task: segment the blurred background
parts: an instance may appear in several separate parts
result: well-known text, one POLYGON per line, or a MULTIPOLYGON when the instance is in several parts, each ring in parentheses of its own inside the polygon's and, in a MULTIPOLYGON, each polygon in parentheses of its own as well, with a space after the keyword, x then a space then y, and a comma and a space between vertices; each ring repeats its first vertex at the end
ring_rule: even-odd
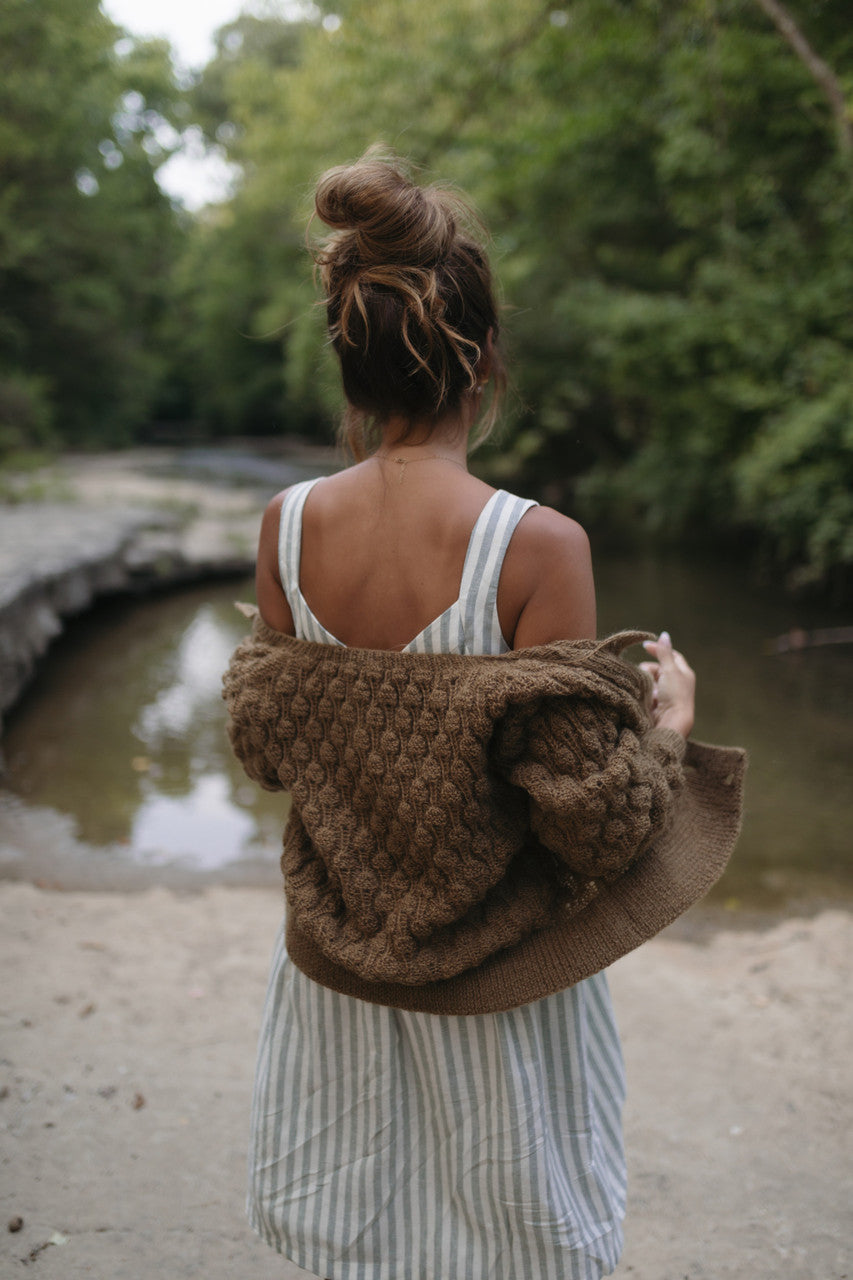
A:
MULTIPOLYGON (((218 28, 208 61, 189 71, 166 42, 123 31, 93 0, 5 0, 0 17, 0 290, 0 445, 5 456, 21 450, 287 433, 327 441, 340 399, 325 351, 304 239, 312 181, 326 165, 355 157, 377 138, 472 196, 491 230, 517 390, 497 463, 520 484, 547 483, 550 499, 595 518, 678 536, 750 540, 797 582, 840 583, 853 562, 853 34, 847 0, 577 0, 563 9, 528 0, 363 0, 250 8, 218 28), (206 190, 185 186, 189 210, 168 184, 182 151, 214 157, 216 201, 197 207, 206 190)), ((203 29, 206 6, 172 5, 203 29)), ((138 21, 156 25, 156 9, 144 4, 138 21)))
MULTIPOLYGON (((829 894, 850 883, 853 521, 853 32, 848 0, 577 0, 562 7, 524 0, 340 0, 336 3, 161 5, 122 0, 6 0, 0 9, 0 487, 6 505, 75 495, 49 488, 55 460, 121 450, 132 460, 193 457, 212 486, 261 458, 322 458, 342 403, 304 242, 314 180, 326 166, 355 158, 377 139, 410 159, 426 178, 456 183, 471 197, 490 230, 513 387, 502 429, 473 465, 490 482, 539 497, 588 525, 598 554, 602 630, 633 624, 670 628, 713 692, 702 730, 752 746, 750 873, 723 883, 726 901, 784 899, 812 875, 829 894)), ((253 842, 267 858, 277 836, 238 777, 223 764, 217 673, 243 623, 225 614, 225 594, 116 608, 158 608, 157 618, 108 615, 70 639, 65 673, 46 668, 11 720, 7 741, 6 861, 17 875, 46 833, 27 826, 19 798, 76 816, 63 838, 144 849, 150 865, 200 856, 171 834, 185 826, 210 851, 212 822, 232 861, 253 842), (90 783, 76 773, 88 745, 106 738, 115 814, 92 802, 90 783), (122 699, 98 703, 106 658, 98 638, 137 667, 110 676, 122 699), (204 729, 190 766, 164 757, 193 727, 204 729), (78 747, 62 737, 64 766, 46 745, 82 715, 78 747), (162 628, 163 644, 138 653, 130 639, 162 628), (107 715, 130 736, 119 748, 97 717, 107 715), (193 798, 183 817, 151 796, 193 798), (199 712, 198 674, 208 672, 208 712, 199 712), (62 683, 76 706, 56 712, 62 683)))

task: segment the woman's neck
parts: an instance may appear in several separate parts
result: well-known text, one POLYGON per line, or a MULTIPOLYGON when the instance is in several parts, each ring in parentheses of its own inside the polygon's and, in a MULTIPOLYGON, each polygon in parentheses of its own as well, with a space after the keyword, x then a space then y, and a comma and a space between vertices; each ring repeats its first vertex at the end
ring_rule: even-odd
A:
POLYGON ((452 419, 442 419, 433 424, 416 425, 413 429, 405 419, 389 419, 382 428, 382 440, 377 453, 387 457, 392 455, 414 461, 418 457, 439 457, 454 462, 463 467, 467 467, 468 425, 455 415, 452 419))

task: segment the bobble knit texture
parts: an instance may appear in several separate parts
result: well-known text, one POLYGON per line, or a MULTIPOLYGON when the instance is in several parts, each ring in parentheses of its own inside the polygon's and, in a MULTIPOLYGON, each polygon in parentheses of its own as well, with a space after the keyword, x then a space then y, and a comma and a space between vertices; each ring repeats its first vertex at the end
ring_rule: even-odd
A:
POLYGON ((445 983, 584 909, 653 847, 668 830, 683 782, 684 741, 676 732, 653 728, 646 706, 647 678, 618 654, 642 636, 629 632, 601 642, 563 642, 496 656, 421 655, 320 645, 277 634, 256 618, 252 638, 238 647, 224 680, 232 744, 248 774, 265 788, 290 790, 293 803, 281 855, 290 917, 305 945, 357 982, 395 988, 445 983))

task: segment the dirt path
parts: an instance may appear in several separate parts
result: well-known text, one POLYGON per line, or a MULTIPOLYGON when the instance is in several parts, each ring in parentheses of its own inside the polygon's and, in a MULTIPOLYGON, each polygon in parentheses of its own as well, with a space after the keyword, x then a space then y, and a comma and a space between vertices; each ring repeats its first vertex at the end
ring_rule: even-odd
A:
MULTIPOLYGON (((247 1117, 256 1030, 280 903, 279 891, 219 888, 181 897, 161 889, 138 894, 54 893, 10 883, 0 885, 0 1015, 2 1019, 0 1196, 6 1221, 21 1216, 22 1230, 2 1233, 0 1276, 39 1275, 44 1280, 178 1280, 299 1280, 304 1274, 253 1239, 242 1217, 247 1117)), ((785 920, 759 932, 717 932, 702 945, 668 933, 613 966, 611 979, 630 1077, 626 1123, 631 1179, 627 1245, 618 1280, 840 1280, 851 1275, 851 1036, 848 999, 853 916, 830 910, 811 920, 785 920)))

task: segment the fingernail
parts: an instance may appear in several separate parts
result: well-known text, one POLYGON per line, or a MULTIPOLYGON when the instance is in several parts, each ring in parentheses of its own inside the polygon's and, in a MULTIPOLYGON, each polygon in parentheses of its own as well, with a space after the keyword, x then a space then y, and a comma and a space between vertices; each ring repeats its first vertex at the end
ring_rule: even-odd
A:
POLYGON ((669 633, 666 631, 661 631, 659 638, 659 642, 671 645, 671 639, 669 633))

